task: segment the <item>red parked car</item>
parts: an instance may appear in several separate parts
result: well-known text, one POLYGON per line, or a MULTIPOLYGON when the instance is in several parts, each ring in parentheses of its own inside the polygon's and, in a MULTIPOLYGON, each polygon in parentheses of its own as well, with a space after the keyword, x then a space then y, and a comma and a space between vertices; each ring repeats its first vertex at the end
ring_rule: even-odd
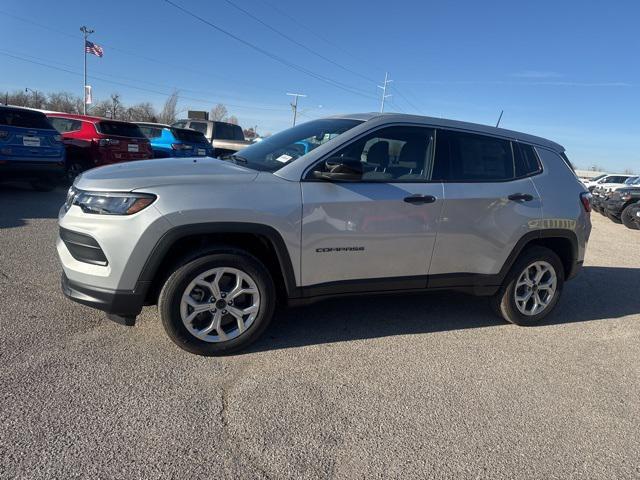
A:
POLYGON ((47 113, 50 122, 60 133, 66 148, 66 172, 68 180, 72 182, 76 175, 85 170, 99 166, 115 163, 154 158, 150 143, 137 125, 132 123, 98 117, 60 113, 47 113))

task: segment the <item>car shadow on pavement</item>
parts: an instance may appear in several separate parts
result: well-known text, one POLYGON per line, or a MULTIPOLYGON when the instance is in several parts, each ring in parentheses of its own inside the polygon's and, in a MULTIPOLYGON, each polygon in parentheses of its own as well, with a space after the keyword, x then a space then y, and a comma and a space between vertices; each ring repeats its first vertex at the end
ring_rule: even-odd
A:
MULTIPOLYGON (((434 293, 351 297, 329 300, 280 312, 263 337, 247 351, 252 352, 402 335, 424 334, 445 331, 506 325, 492 310, 488 299, 452 292, 432 292, 434 293)), ((556 309, 540 326, 600 320, 611 320, 629 315, 640 315, 640 268, 602 267, 594 266, 585 268, 577 278, 566 284, 561 301, 556 309)))
POLYGON ((0 225, 0 229, 20 227, 26 224, 25 219, 53 218, 57 218, 59 210, 65 199, 66 191, 65 187, 58 187, 54 190, 50 192, 39 192, 34 190, 26 184, 13 183, 11 184, 0 184, 0 225))

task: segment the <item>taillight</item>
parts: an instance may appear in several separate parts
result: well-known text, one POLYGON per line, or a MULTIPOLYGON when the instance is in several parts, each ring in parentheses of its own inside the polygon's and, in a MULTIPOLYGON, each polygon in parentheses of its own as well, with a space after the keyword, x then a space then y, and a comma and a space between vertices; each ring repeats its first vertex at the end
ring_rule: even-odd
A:
POLYGON ((590 213, 591 211, 590 198, 591 200, 591 194, 586 192, 584 192, 580 194, 580 199, 584 209, 586 213, 590 213))
POLYGON ((98 145, 101 146, 106 146, 119 145, 120 141, 121 140, 109 138, 103 138, 98 140, 98 145))

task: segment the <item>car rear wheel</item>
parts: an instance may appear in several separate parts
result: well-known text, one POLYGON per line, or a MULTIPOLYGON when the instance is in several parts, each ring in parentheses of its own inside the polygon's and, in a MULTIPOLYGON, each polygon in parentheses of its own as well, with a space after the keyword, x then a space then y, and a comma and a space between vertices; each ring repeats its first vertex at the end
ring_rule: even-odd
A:
POLYGON ((516 262, 505 279, 503 285, 493 299, 493 305, 498 314, 507 321, 522 326, 534 325, 542 321, 556 306, 561 294, 564 283, 564 269, 558 256, 552 251, 546 248, 536 246, 526 250, 516 262))
POLYGON ((638 211, 635 204, 627 206, 622 212, 621 217, 622 222, 627 228, 636 230, 640 229, 640 225, 636 221, 637 215, 634 219, 634 214, 638 211))
POLYGON ((272 319, 276 302, 276 290, 270 273, 259 260, 243 251, 229 250, 217 253, 204 255, 177 268, 170 276, 161 291, 158 306, 163 325, 168 335, 180 348, 195 354, 209 356, 229 354, 245 348, 260 336, 272 319))

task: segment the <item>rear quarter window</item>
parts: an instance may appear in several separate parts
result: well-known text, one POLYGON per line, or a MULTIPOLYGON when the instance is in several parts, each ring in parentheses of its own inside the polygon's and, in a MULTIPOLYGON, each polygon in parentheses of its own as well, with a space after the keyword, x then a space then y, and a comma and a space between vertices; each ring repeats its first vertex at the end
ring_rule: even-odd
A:
POLYGON ((100 133, 109 135, 138 138, 145 138, 145 136, 137 125, 124 122, 101 121, 96 124, 100 133))
POLYGON ((178 140, 186 142, 195 143, 208 143, 207 139, 202 132, 197 131, 193 130, 185 129, 172 128, 171 130, 173 134, 178 140))
POLYGON ((534 148, 530 145, 513 142, 514 152, 515 176, 519 178, 533 175, 542 171, 542 169, 537 155, 534 148))
POLYGON ((215 138, 223 140, 244 140, 244 135, 241 127, 237 125, 221 122, 216 123, 215 130, 215 138))
POLYGON ((82 122, 80 120, 64 118, 60 117, 49 117, 49 121, 58 132, 63 133, 71 132, 80 130, 82 126, 82 122))
POLYGON ((44 114, 36 111, 7 109, 2 109, 0 109, 0 125, 10 126, 23 128, 46 129, 55 130, 44 114))
POLYGON ((445 130, 438 130, 436 140, 436 154, 432 180, 439 180, 449 182, 487 182, 506 181, 514 178, 514 160, 510 141, 490 136, 445 130))

